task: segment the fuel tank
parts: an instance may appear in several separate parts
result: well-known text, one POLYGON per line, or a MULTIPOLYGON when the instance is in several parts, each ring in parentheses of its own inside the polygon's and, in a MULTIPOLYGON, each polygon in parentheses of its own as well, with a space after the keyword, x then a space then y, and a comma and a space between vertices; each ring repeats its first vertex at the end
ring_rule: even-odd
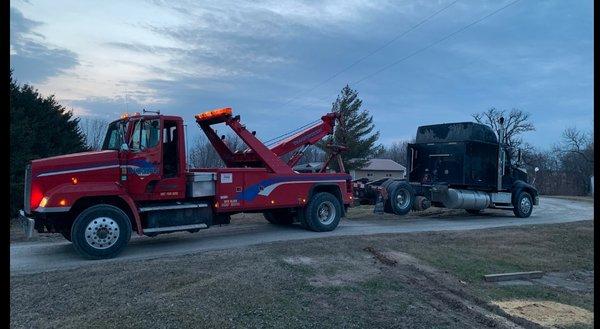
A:
POLYGON ((455 189, 449 188, 447 192, 443 202, 444 206, 448 208, 459 209, 475 209, 479 210, 484 209, 490 206, 491 202, 489 194, 485 192, 480 191, 455 189))

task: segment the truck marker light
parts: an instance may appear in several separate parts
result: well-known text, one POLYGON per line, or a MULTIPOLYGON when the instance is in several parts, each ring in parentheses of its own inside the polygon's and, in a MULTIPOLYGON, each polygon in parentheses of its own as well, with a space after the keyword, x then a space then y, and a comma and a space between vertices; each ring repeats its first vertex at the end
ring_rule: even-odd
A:
POLYGON ((271 204, 275 204, 275 201, 273 200, 271 200, 271 204))
POLYGON ((123 119, 127 119, 129 115, 128 113, 123 113, 125 114, 122 114, 120 118, 123 119))
POLYGON ((59 205, 61 206, 65 206, 67 205, 67 201, 66 199, 62 199, 59 201, 59 205))
POLYGON ((76 177, 72 177, 71 180, 74 185, 76 185, 78 183, 78 179, 76 177))
POLYGON ((231 116, 232 114, 232 109, 230 108, 223 108, 219 109, 208 111, 198 114, 195 116, 197 120, 201 121, 208 120, 213 118, 220 117, 231 116))
POLYGON ((43 197, 39 204, 39 207, 43 207, 42 208, 46 206, 48 201, 48 197, 44 196, 46 197, 43 197))

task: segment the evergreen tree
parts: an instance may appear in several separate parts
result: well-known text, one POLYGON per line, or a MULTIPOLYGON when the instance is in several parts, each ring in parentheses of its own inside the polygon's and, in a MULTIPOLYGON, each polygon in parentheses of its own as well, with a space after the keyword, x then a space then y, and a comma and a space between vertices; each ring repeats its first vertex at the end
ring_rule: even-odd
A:
MULTIPOLYGON (((347 85, 342 89, 340 94, 332 105, 332 112, 341 112, 342 116, 343 126, 337 125, 334 132, 333 139, 333 143, 347 146, 348 150, 342 153, 342 158, 346 171, 362 167, 367 163, 369 159, 382 152, 383 147, 376 143, 379 137, 379 131, 373 132, 374 128, 373 119, 367 110, 361 108, 362 102, 358 97, 357 91, 352 89, 347 85)), ((333 168, 337 168, 337 163, 334 161, 329 165, 333 168)), ((323 141, 326 143, 332 140, 330 137, 323 141)))
POLYGON ((85 137, 78 127, 79 118, 73 119, 72 111, 67 110, 56 101, 53 96, 43 97, 32 86, 26 85, 20 86, 13 79, 11 70, 10 75, 10 174, 11 196, 11 215, 15 216, 17 211, 23 207, 23 183, 25 166, 30 160, 52 156, 77 152, 86 150, 85 137))

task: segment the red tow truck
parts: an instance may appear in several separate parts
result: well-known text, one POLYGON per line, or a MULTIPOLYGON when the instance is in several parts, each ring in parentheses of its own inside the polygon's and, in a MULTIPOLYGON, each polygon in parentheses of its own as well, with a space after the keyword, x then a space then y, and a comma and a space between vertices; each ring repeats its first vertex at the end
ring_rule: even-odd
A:
POLYGON ((126 247, 133 230, 139 235, 153 236, 158 234, 182 231, 196 232, 215 224, 228 224, 231 215, 242 212, 263 213, 268 222, 279 225, 289 225, 298 221, 304 228, 315 231, 334 230, 352 202, 352 176, 345 174, 339 153, 346 147, 330 144, 331 154, 327 162, 337 158, 341 172, 297 173, 292 168, 300 159, 305 149, 333 132, 335 124, 340 121, 339 113, 329 113, 322 117, 320 122, 294 134, 269 147, 264 144, 233 115, 231 108, 224 108, 197 114, 194 118, 225 164, 226 168, 209 168, 187 169, 183 119, 179 117, 147 112, 124 117, 109 124, 101 151, 78 153, 34 160, 25 169, 25 207, 20 212, 28 237, 34 231, 59 233, 72 242, 76 251, 86 258, 97 259, 114 257, 126 247), (231 150, 224 137, 220 137, 212 126, 221 123, 228 125, 248 147, 242 151, 231 150), (281 159, 294 151, 288 161, 281 159))

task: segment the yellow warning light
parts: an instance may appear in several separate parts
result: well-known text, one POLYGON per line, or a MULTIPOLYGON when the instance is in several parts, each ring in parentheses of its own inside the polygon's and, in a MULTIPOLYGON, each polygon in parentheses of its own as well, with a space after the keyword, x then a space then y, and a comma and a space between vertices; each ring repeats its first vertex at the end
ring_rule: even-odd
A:
POLYGON ((232 114, 232 109, 228 107, 229 108, 222 108, 205 112, 196 115, 195 118, 199 121, 204 121, 217 118, 221 118, 229 116, 233 115, 232 114))
POLYGON ((127 113, 123 113, 120 118, 123 119, 127 119, 129 116, 129 114, 127 113))

